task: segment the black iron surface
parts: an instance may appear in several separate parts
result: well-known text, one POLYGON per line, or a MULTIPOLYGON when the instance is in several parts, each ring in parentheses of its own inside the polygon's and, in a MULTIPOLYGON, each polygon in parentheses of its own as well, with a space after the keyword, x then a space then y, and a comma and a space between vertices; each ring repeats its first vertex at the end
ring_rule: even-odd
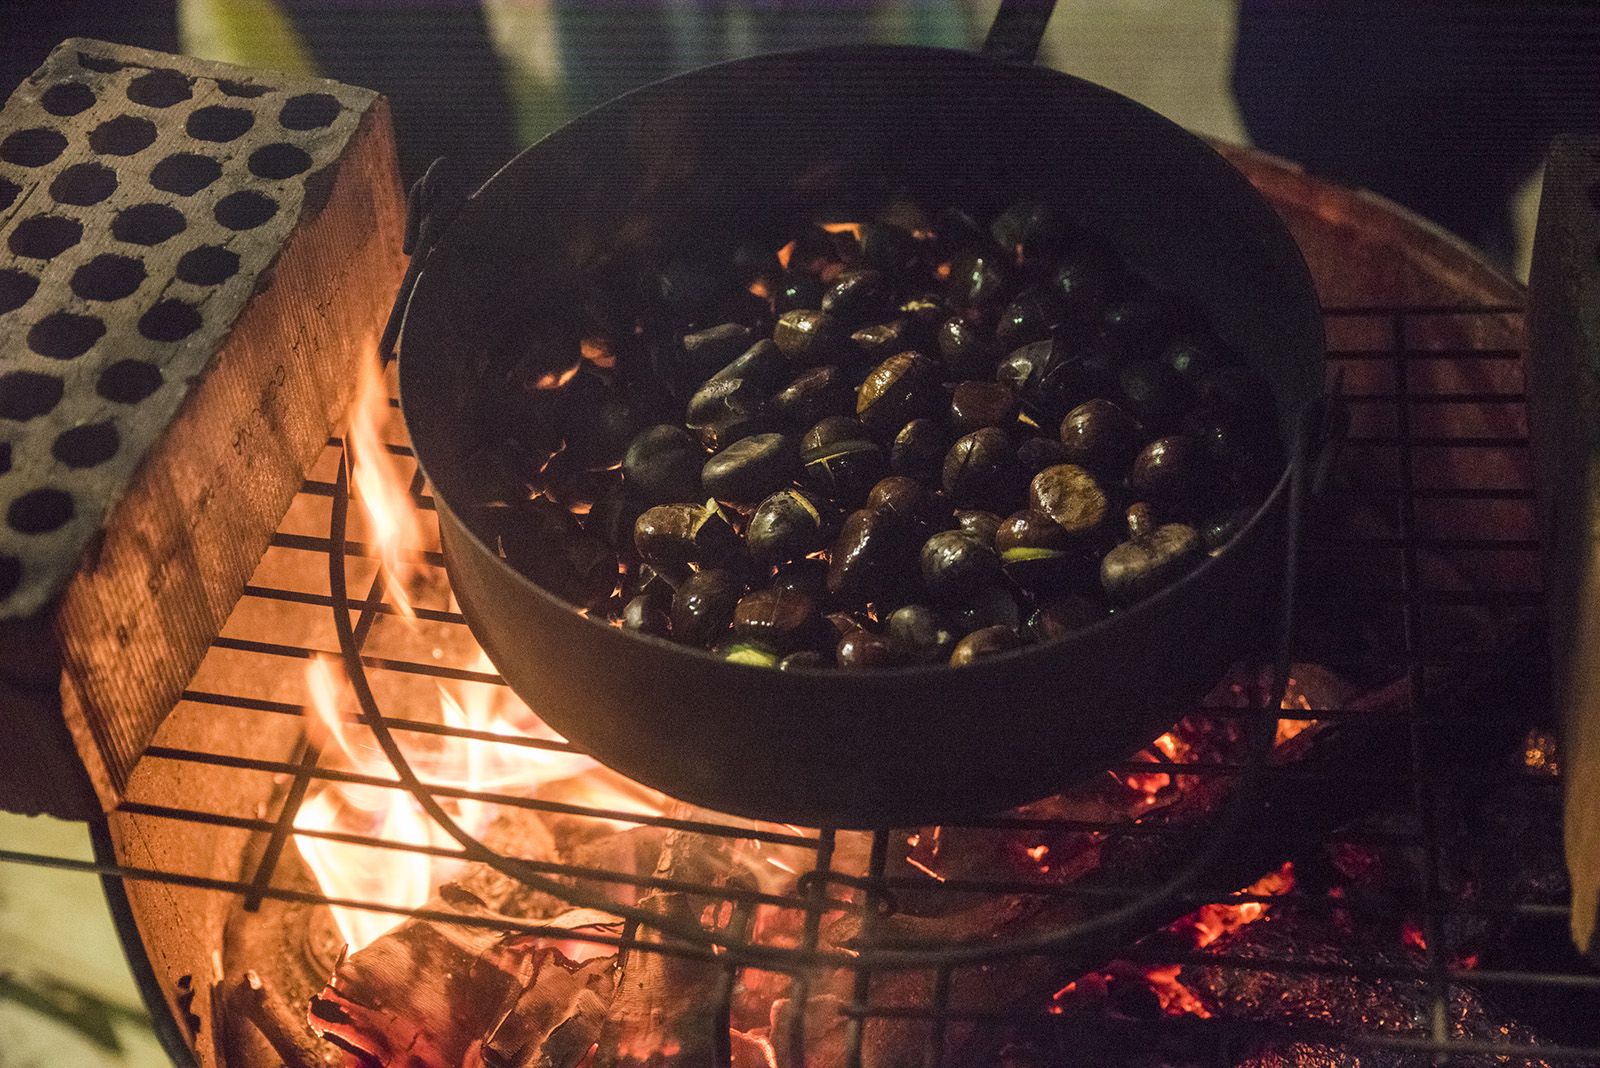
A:
POLYGON ((584 618, 512 569, 470 530, 470 513, 451 504, 474 499, 474 407, 485 375, 533 329, 577 338, 586 308, 631 308, 636 279, 671 256, 751 237, 778 245, 795 218, 862 219, 893 193, 990 214, 1019 196, 1037 197, 1114 240, 1137 269, 1202 308, 1215 331, 1273 383, 1284 441, 1297 441, 1297 423, 1321 390, 1322 323, 1303 260, 1281 223, 1244 178, 1193 135, 1122 96, 1056 72, 935 49, 857 47, 755 57, 690 73, 629 94, 575 121, 525 152, 470 198, 421 268, 405 316, 399 373, 405 414, 419 460, 435 489, 445 554, 464 615, 505 679, 563 733, 627 776, 680 798, 738 814, 850 827, 927 822, 988 812, 1044 795, 1135 751, 1196 701, 1269 625, 1272 589, 1284 570, 1285 477, 1257 517, 1226 551, 1163 593, 1064 642, 1026 648, 959 670, 912 668, 866 674, 767 672, 584 618))

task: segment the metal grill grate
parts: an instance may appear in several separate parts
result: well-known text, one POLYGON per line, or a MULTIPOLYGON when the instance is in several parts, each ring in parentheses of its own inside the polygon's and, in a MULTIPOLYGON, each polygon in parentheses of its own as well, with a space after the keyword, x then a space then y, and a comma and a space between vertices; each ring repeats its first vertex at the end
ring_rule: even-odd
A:
MULTIPOLYGON (((1272 1042, 1405 1052, 1448 1063, 1600 1063, 1600 1030, 1571 1043, 1455 1033, 1462 989, 1600 995, 1600 977, 1579 968, 1476 966, 1453 956, 1451 934, 1473 916, 1490 925, 1566 918, 1560 886, 1538 901, 1465 893, 1447 875, 1446 807, 1461 784, 1451 778, 1483 768, 1440 759, 1440 733, 1507 727, 1452 706, 1465 648, 1439 620, 1460 612, 1499 624, 1535 613, 1540 602, 1532 493, 1521 457, 1527 448, 1520 350, 1500 342, 1520 335, 1520 307, 1329 307, 1330 364, 1353 414, 1346 464, 1360 475, 1331 500, 1372 520, 1321 531, 1306 545, 1305 617, 1352 603, 1378 637, 1355 651, 1319 648, 1317 661, 1365 681, 1329 707, 1290 708, 1268 718, 1248 707, 1208 706, 1191 721, 1237 741, 1242 725, 1318 723, 1382 741, 1377 760, 1325 782, 1316 764, 1281 760, 1256 769, 1255 801, 1288 783, 1298 799, 1319 791, 1400 790, 1409 803, 1384 821, 1318 829, 1312 841, 1273 842, 1272 865, 1344 842, 1411 850, 1420 865, 1421 896, 1345 900, 1313 884, 1281 893, 1217 892, 1214 876, 1182 889, 1151 928, 1204 905, 1270 904, 1274 916, 1358 914, 1361 923, 1419 917, 1421 954, 1373 963, 1183 948, 1149 938, 1118 948, 1096 932, 1117 909, 1135 910, 1155 886, 1112 879, 1073 881, 964 876, 940 880, 891 868, 896 831, 871 834, 863 872, 840 867, 845 832, 764 826, 702 812, 658 812, 502 791, 474 794, 472 799, 592 825, 669 828, 736 843, 741 847, 803 849, 810 871, 779 892, 745 884, 720 885, 540 858, 513 861, 514 871, 579 887, 677 891, 795 917, 791 938, 718 936, 724 945, 644 937, 632 921, 618 932, 561 935, 715 963, 725 1000, 760 970, 792 974, 800 1000, 838 968, 848 973, 846 1064, 860 1064, 867 1021, 909 1021, 928 1065, 951 1063, 953 1045, 975 1025, 1033 1034, 1068 1028, 1074 1042, 1171 1051, 1169 1063, 1233 1065, 1241 1051, 1272 1042), (1425 993, 1407 1026, 1357 1018, 1326 1021, 1127 1013, 1108 1003, 1084 1009, 1042 997, 1025 1004, 978 1007, 956 992, 990 959, 1009 969, 1033 958, 1097 968, 1103 958, 1242 973, 1335 977, 1366 985, 1421 983, 1425 993), (1011 896, 1084 903, 1077 923, 1060 923, 1003 945, 990 938, 914 947, 885 941, 884 923, 907 898, 930 896, 969 903, 1011 896), (823 917, 840 912, 861 918, 852 950, 822 944, 823 917), (1329 586, 1324 567, 1346 574, 1352 555, 1364 557, 1362 588, 1329 586), (913 974, 918 998, 882 997, 883 982, 913 974)), ((394 779, 335 766, 301 732, 306 698, 295 693, 305 660, 337 656, 377 694, 363 716, 402 738, 455 737, 568 754, 565 742, 494 734, 433 721, 391 695, 438 681, 495 687, 448 596, 436 542, 415 546, 410 560, 433 580, 411 626, 401 628, 349 497, 342 442, 334 441, 286 519, 246 596, 173 717, 182 744, 158 737, 118 817, 247 832, 268 843, 237 880, 202 876, 178 859, 159 870, 0 851, 2 858, 238 894, 248 909, 266 899, 373 909, 473 925, 499 922, 429 909, 400 909, 308 891, 282 875, 287 843, 296 835, 423 855, 458 853, 453 845, 401 843, 363 835, 293 829, 302 802, 320 781, 398 788, 394 779), (186 767, 277 777, 277 807, 249 812, 199 804, 183 791, 186 767), (330 618, 349 621, 343 644, 330 618), (417 649, 418 632, 437 642, 417 649)), ((1205 837, 1191 823, 1033 812, 1006 814, 945 831, 1090 837, 1103 852, 1116 844, 1205 837)), ((1164 758, 1129 761, 1112 772, 1226 784, 1250 770, 1236 743, 1221 758, 1195 764, 1164 758)), ((1511 774, 1540 796, 1555 797, 1559 778, 1532 767, 1511 774)), ((414 470, 396 419, 387 450, 414 470)), ((426 488, 414 473, 409 488, 417 509, 432 514, 426 488)), ((1253 809, 1237 843, 1261 832, 1253 809)), ((798 1026, 772 1041, 801 1042, 798 1026)), ((440 799, 469 793, 437 788, 440 799)))

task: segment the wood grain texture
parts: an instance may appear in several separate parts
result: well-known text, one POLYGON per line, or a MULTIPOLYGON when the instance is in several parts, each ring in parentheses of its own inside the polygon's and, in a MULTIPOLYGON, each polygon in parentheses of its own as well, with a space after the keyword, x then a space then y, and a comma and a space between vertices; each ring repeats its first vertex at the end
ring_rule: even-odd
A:
POLYGON ((1600 137, 1557 141, 1547 162, 1532 267, 1532 356, 1529 362, 1531 436, 1541 469, 1541 516, 1557 690, 1566 723, 1560 751, 1566 801, 1564 819, 1567 859, 1573 886, 1572 932, 1579 949, 1592 949, 1600 900, 1600 559, 1600 342, 1600 137))
POLYGON ((315 456, 348 403, 358 359, 371 358, 402 271, 403 206, 387 106, 375 93, 322 80, 288 77, 74 39, 61 45, 0 111, 0 178, 18 190, 0 212, 0 268, 27 297, 0 320, 0 618, 5 650, 0 656, 0 807, 76 816, 117 803, 133 766, 223 622, 315 456))

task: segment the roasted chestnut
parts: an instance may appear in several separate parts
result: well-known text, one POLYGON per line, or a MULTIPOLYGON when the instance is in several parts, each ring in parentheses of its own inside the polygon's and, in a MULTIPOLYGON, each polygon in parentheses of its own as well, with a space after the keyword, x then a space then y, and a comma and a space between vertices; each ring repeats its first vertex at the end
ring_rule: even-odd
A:
POLYGON ((1101 562, 1100 578, 1107 596, 1117 605, 1130 605, 1165 587, 1190 570, 1202 559, 1199 536, 1193 527, 1184 524, 1170 523, 1158 527, 1147 535, 1123 542, 1109 551, 1101 562))
POLYGON ((994 508, 1008 511, 1020 494, 1010 441, 1005 432, 995 427, 986 427, 959 438, 947 453, 942 469, 942 485, 951 502, 958 508, 994 508))
POLYGON ((1104 618, 1107 614, 1103 605, 1084 595, 1069 594, 1043 602, 1028 619, 1026 629, 1035 641, 1046 641, 1064 638, 1104 618))
POLYGON ((843 271, 824 292, 820 307, 824 313, 831 316, 844 327, 852 328, 882 317, 894 308, 893 291, 883 272, 868 268, 843 271))
POLYGON ((905 476, 891 475, 879 481, 868 494, 865 507, 889 513, 901 519, 909 531, 928 529, 939 520, 940 503, 935 494, 922 483, 905 476))
POLYGON ((957 523, 957 528, 970 534, 985 544, 994 544, 998 530, 1003 520, 1001 516, 993 512, 977 509, 963 509, 955 512, 953 517, 957 523))
POLYGON ((885 635, 907 661, 929 663, 947 660, 957 638, 934 610, 924 605, 910 604, 896 609, 887 618, 885 635))
POLYGON ((961 530, 937 532, 925 541, 920 554, 921 573, 924 585, 935 600, 944 604, 955 604, 981 590, 1003 583, 1004 578, 999 559, 991 544, 983 542, 961 530))
POLYGON ((779 565, 770 584, 775 588, 790 588, 804 592, 820 602, 826 595, 827 561, 813 557, 800 557, 779 565))
POLYGON ((790 588, 768 588, 749 593, 739 600, 733 612, 733 629, 736 639, 757 643, 781 654, 805 647, 814 647, 826 630, 826 626, 818 610, 817 602, 806 593, 790 588))
POLYGON ((779 315, 771 338, 792 364, 801 367, 832 362, 848 335, 842 324, 823 311, 808 309, 795 309, 779 315))
POLYGON ((701 481, 706 493, 717 499, 739 504, 753 504, 790 482, 797 469, 797 451, 793 439, 785 435, 770 433, 744 437, 706 459, 701 475, 701 481))
POLYGON ((1009 207, 994 219, 990 228, 991 236, 998 245, 1012 254, 1017 265, 1025 270, 1033 271, 1042 269, 1057 256, 1068 238, 1068 228, 1059 213, 1048 205, 1032 200, 1020 200, 1009 207))
POLYGON ((954 667, 960 667, 1000 653, 1021 647, 1024 643, 1012 626, 996 625, 976 630, 963 637, 955 646, 949 658, 949 664, 954 667))
POLYGON ((814 650, 801 650, 782 657, 778 664, 778 669, 784 671, 826 668, 832 666, 833 660, 814 650))
POLYGON ((1113 291, 1120 283, 1123 270, 1115 253, 1096 240, 1086 240, 1080 242, 1060 260, 1051 279, 1051 286, 1059 299, 1064 320, 1080 328, 1098 322, 1113 291))
POLYGON ((713 449, 722 448, 744 437, 769 430, 774 419, 766 406, 766 388, 754 380, 738 377, 713 377, 698 389, 690 399, 684 423, 698 438, 703 447, 713 449))
POLYGON ((987 378, 993 375, 998 352, 990 332, 966 315, 952 315, 943 320, 937 331, 936 342, 939 354, 949 371, 956 376, 969 379, 987 378))
POLYGON ((1230 510, 1211 517, 1200 526, 1199 532, 1203 546, 1208 551, 1213 553, 1223 548, 1241 531, 1255 513, 1256 509, 1247 507, 1230 510))
POLYGON ((741 583, 731 572, 713 568, 697 572, 680 585, 673 598, 671 609, 671 633, 673 638, 681 643, 706 647, 714 645, 724 637, 732 623, 736 604, 740 598, 741 583))
POLYGON ((884 637, 864 629, 858 629, 842 636, 836 646, 836 663, 839 668, 850 670, 873 669, 897 666, 901 662, 898 650, 884 637))
POLYGON ((907 351, 890 357, 879 364, 869 373, 858 389, 856 411, 857 417, 868 429, 886 437, 913 419, 934 415, 944 406, 944 393, 937 366, 932 360, 915 352, 907 351))
POLYGON ((1009 288, 1009 267, 1004 253, 1000 249, 978 247, 968 250, 957 257, 951 264, 951 272, 947 282, 947 291, 953 303, 965 307, 978 308, 1001 305, 1009 288))
POLYGON ((692 388, 703 382, 749 348, 754 340, 753 332, 748 326, 729 322, 682 336, 678 379, 681 384, 692 388))
POLYGON ((948 436, 934 419, 927 418, 913 419, 903 426, 895 436, 891 445, 889 465, 893 473, 930 483, 937 482, 941 476, 943 461, 949 445, 948 436))
POLYGON ((705 460, 704 448, 682 427, 661 424, 646 429, 633 439, 622 458, 625 484, 636 499, 647 504, 692 501, 701 498, 700 472, 705 460))
POLYGON ((894 354, 912 348, 912 331, 910 320, 898 318, 889 321, 863 327, 854 331, 850 336, 851 345, 870 364, 874 365, 894 354))
POLYGON ((996 325, 995 337, 1001 351, 1009 351, 1026 344, 1050 338, 1066 316, 1061 300, 1049 289, 1034 287, 1023 291, 1003 310, 996 325))
POLYGON ((1065 449, 1066 461, 1084 468, 1107 482, 1117 481, 1124 476, 1140 448, 1140 429, 1136 421, 1113 402, 1102 398, 1093 398, 1073 408, 1062 421, 1060 428, 1060 440, 1065 449))
POLYGON ((746 543, 753 559, 759 564, 768 566, 802 558, 829 547, 836 530, 835 512, 832 506, 802 489, 792 487, 779 490, 761 501, 750 518, 746 531, 746 543))
POLYGON ((949 409, 949 421, 957 434, 965 434, 986 427, 1006 427, 1015 421, 1017 414, 1017 396, 1010 386, 996 381, 968 380, 955 385, 949 409))
POLYGON ((827 586, 829 593, 845 604, 860 604, 877 600, 893 593, 905 585, 910 568, 907 531, 902 520, 890 513, 863 508, 851 513, 845 519, 831 554, 827 586))
POLYGON ((1109 504, 1106 494, 1090 472, 1078 465, 1064 464, 1047 468, 1034 477, 1030 487, 1030 508, 1048 517, 1070 535, 1082 537, 1098 531, 1106 519, 1109 504))
POLYGON ((724 566, 737 562, 742 554, 742 544, 728 517, 715 502, 702 505, 679 503, 654 506, 640 515, 635 525, 634 546, 643 561, 669 568, 693 564, 701 566, 724 566))
POLYGON ((622 618, 623 629, 664 637, 668 635, 670 628, 670 617, 667 611, 662 608, 658 598, 641 594, 630 599, 624 607, 622 618))
POLYGON ((1225 362, 1215 343, 1190 337, 1179 337, 1168 343, 1159 355, 1159 360, 1192 388, 1198 388, 1200 382, 1225 362))
POLYGON ((1211 486, 1211 465, 1204 449, 1196 439, 1185 435, 1173 435, 1152 440, 1138 454, 1128 476, 1129 487, 1135 494, 1181 512, 1201 501, 1211 486))
POLYGON ((1093 583, 1093 559, 1062 527, 1047 516, 1030 510, 1016 512, 1003 522, 996 533, 994 544, 1005 573, 1015 586, 1037 596, 1049 592, 1082 587, 1093 583))
POLYGON ((803 371, 772 397, 769 405, 773 413, 795 426, 809 426, 828 416, 848 416, 853 412, 855 404, 855 390, 837 366, 829 364, 815 367, 803 371))
POLYGON ((829 500, 846 507, 861 503, 871 488, 886 472, 883 452, 858 421, 843 417, 829 417, 820 421, 803 436, 801 442, 801 480, 807 488, 829 500))

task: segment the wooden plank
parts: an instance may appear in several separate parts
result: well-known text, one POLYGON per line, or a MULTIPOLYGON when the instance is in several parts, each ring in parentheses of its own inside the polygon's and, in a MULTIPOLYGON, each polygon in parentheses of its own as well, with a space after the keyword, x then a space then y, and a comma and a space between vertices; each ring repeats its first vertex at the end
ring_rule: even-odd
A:
POLYGON ((403 207, 387 105, 376 93, 328 81, 271 74, 85 40, 62 44, 0 112, 0 418, 0 807, 81 816, 119 801, 130 770, 226 617, 303 477, 348 403, 358 359, 371 358, 403 270, 403 207))
POLYGON ((1600 332, 1600 137, 1558 140, 1547 161, 1532 266, 1531 326, 1533 350, 1528 365, 1530 431, 1541 471, 1541 507, 1553 649, 1557 670, 1557 690, 1566 723, 1560 751, 1566 796, 1565 827, 1567 858, 1573 886, 1572 931, 1579 949, 1592 949, 1600 900, 1600 558, 1600 332))

